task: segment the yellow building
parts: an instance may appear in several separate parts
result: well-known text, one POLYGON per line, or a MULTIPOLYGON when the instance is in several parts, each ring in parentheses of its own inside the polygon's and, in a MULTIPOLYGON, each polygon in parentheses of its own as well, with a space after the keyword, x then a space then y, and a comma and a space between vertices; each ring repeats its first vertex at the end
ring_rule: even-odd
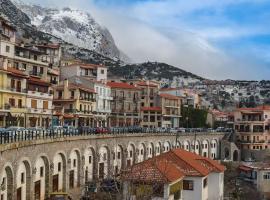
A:
POLYGON ((7 67, 7 63, 2 57, 0 64, 0 121, 0 127, 16 126, 20 126, 25 127, 26 99, 26 81, 29 76, 18 70, 11 67, 7 67))

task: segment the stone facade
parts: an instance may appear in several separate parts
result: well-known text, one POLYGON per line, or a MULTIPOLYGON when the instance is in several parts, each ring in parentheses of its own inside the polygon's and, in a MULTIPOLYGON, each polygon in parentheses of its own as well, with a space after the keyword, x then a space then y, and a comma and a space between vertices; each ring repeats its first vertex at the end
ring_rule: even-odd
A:
MULTIPOLYGON (((186 134, 181 134, 176 141, 176 136, 171 134, 151 134, 146 134, 107 135, 99 135, 79 136, 41 140, 29 141, 4 145, 0 147, 1 154, 0 159, 0 179, 2 189, 1 193, 4 200, 16 200, 19 192, 23 199, 32 200, 37 194, 41 199, 45 199, 53 191, 66 191, 76 199, 79 197, 74 195, 79 193, 86 180, 96 180, 114 176, 121 169, 136 162, 141 161, 176 147, 183 147, 187 148, 191 151, 194 151, 192 145, 187 147, 186 144, 193 144, 194 136, 192 133, 186 134)), ((202 156, 202 147, 203 141, 214 142, 218 143, 215 149, 218 159, 220 154, 219 149, 221 138, 225 135, 221 133, 201 133, 196 135, 196 141, 199 145, 199 152, 202 156)), ((213 151, 208 142, 208 156, 213 151)))

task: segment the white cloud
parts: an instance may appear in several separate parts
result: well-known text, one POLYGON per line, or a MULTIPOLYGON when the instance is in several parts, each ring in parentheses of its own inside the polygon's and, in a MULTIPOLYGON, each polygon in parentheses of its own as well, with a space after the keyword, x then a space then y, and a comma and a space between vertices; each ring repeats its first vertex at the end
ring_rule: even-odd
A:
MULTIPOLYGON (((242 58, 235 58, 228 55, 208 41, 208 39, 214 39, 240 37, 250 34, 254 34, 258 31, 263 30, 241 29, 234 30, 234 27, 206 27, 201 29, 190 27, 182 21, 177 21, 178 17, 203 8, 208 8, 223 9, 224 6, 237 3, 233 0, 210 0, 200 1, 196 0, 182 1, 177 0, 163 1, 149 1, 128 6, 110 7, 98 7, 89 0, 61 0, 57 2, 52 0, 47 0, 47 5, 69 6, 78 8, 89 11, 92 16, 100 23, 108 28, 112 34, 118 47, 136 62, 153 61, 165 62, 208 78, 219 79, 233 78, 236 79, 254 79, 267 78, 266 74, 270 72, 267 68, 260 67, 264 70, 258 70, 258 65, 250 59, 242 58)), ((241 0, 236 2, 245 2, 250 0, 241 0)))

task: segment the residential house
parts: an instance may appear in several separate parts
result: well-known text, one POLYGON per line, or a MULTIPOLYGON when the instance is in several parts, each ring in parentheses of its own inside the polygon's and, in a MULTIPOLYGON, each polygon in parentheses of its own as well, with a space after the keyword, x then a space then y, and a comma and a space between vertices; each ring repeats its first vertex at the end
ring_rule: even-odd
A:
POLYGON ((170 199, 185 200, 222 200, 224 191, 224 175, 225 167, 216 161, 198 155, 181 149, 174 149, 139 163, 135 164, 123 171, 121 177, 124 182, 123 195, 125 199, 142 199, 146 198, 151 199, 166 200, 170 199))
POLYGON ((264 199, 270 199, 270 163, 268 162, 244 162, 238 167, 240 177, 244 179, 245 181, 253 183, 254 185, 257 189, 263 196, 264 199))

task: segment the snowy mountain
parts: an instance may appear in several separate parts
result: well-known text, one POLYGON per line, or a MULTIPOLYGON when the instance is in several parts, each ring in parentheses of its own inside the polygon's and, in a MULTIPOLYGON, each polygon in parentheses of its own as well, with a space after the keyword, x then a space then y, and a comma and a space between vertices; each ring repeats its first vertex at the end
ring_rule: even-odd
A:
POLYGON ((104 27, 100 26, 90 14, 86 12, 78 10, 67 8, 60 9, 46 8, 36 5, 25 4, 18 0, 14 0, 15 5, 26 14, 31 19, 31 24, 36 26, 38 30, 43 32, 48 33, 61 39, 67 42, 86 49, 93 50, 107 57, 114 59, 124 58, 127 59, 127 56, 123 55, 120 51, 115 44, 112 36, 108 30, 104 27))

